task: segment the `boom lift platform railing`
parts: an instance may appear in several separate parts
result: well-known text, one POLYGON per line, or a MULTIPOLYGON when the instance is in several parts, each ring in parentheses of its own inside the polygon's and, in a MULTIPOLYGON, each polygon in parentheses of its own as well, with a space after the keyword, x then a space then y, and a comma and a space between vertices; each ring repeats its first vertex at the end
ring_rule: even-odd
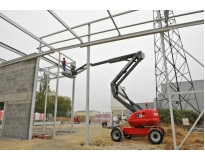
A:
MULTIPOLYGON (((120 92, 119 92, 118 88, 120 85, 124 80, 139 63, 139 62, 145 58, 145 54, 141 51, 139 51, 139 52, 122 56, 114 58, 99 62, 95 63, 90 63, 91 66, 96 66, 101 65, 107 63, 114 63, 124 61, 128 61, 128 62, 125 66, 118 74, 111 83, 111 90, 114 98, 116 99, 128 109, 132 112, 134 112, 138 110, 142 110, 142 108, 137 104, 130 100, 129 98, 123 89, 122 88, 123 94, 120 92), (119 96, 121 96, 125 99, 123 99, 119 96), (130 103, 128 103, 124 100, 126 100, 130 103)), ((84 65, 76 69, 76 67, 75 63, 70 63, 70 69, 72 70, 67 70, 61 73, 63 75, 69 78, 76 78, 76 74, 77 75, 87 69, 87 64, 84 65)))

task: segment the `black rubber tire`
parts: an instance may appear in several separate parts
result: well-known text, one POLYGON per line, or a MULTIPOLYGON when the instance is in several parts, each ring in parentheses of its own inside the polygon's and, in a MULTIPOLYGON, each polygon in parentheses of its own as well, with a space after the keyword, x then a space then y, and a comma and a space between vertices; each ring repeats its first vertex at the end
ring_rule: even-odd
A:
POLYGON ((113 129, 112 129, 111 133, 111 137, 113 141, 118 142, 120 142, 122 138, 122 134, 120 129, 116 128, 115 128, 113 129))
MULTIPOLYGON (((164 137, 165 133, 165 132, 163 128, 162 127, 158 127, 162 130, 162 134, 164 137)), ((157 130, 157 127, 153 127, 156 128, 157 130)))
POLYGON ((163 128, 161 127, 160 127, 162 131, 163 137, 165 134, 165 132, 163 128))
POLYGON ((132 135, 126 134, 124 132, 124 137, 127 139, 131 139, 132 137, 132 135))
POLYGON ((148 134, 148 138, 151 143, 154 144, 160 144, 163 140, 163 133, 159 130, 154 128, 150 130, 148 134))

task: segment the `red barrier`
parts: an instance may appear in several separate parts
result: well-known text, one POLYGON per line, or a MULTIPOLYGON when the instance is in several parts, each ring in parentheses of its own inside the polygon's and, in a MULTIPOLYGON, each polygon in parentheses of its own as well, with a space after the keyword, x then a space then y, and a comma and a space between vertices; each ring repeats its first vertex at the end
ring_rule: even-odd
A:
POLYGON ((0 110, 0 120, 4 120, 3 119, 4 110, 0 110))

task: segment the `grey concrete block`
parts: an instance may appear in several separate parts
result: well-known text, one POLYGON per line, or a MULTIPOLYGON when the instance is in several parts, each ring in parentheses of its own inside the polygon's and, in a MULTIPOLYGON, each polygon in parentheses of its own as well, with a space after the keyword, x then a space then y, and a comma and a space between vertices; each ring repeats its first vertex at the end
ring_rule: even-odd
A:
POLYGON ((17 89, 17 93, 26 92, 27 92, 27 88, 23 88, 21 89, 17 89))

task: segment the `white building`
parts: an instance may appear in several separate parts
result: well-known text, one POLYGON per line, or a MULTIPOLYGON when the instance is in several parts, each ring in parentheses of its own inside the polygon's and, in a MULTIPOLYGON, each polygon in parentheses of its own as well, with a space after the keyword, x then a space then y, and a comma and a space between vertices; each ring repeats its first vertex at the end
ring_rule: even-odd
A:
MULTIPOLYGON (((120 102, 113 97, 112 92, 111 93, 111 111, 114 115, 118 115, 120 117, 124 115, 126 115, 126 107, 121 104, 120 102)), ((121 86, 118 87, 119 93, 120 91, 123 95, 123 93, 122 89, 125 90, 125 87, 121 86)), ((122 99, 126 101, 122 96, 120 96, 122 99)))

